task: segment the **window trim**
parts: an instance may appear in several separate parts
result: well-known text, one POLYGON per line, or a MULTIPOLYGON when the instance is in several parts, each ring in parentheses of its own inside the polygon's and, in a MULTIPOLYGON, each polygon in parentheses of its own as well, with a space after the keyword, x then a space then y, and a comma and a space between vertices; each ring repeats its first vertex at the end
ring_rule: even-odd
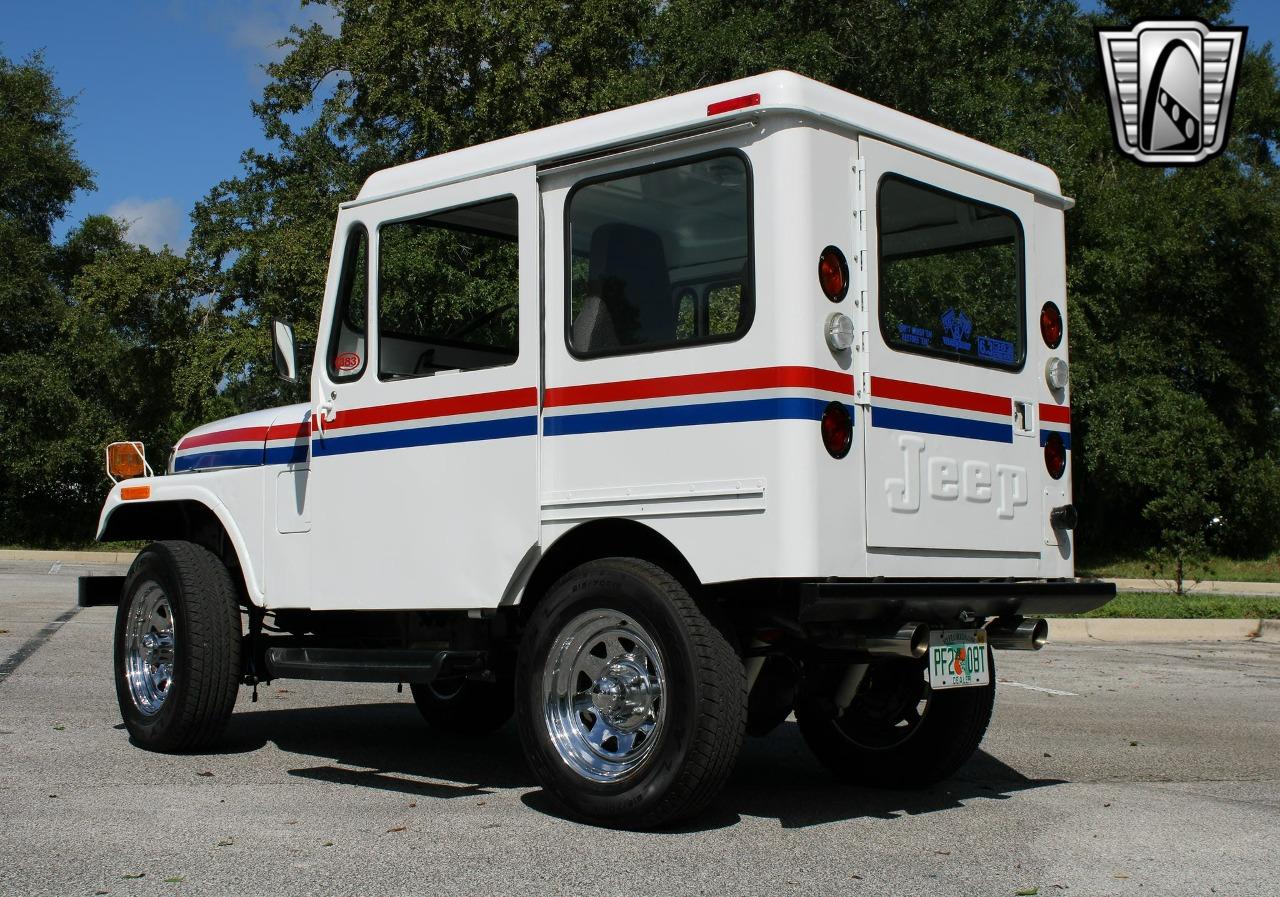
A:
POLYGON ((325 354, 325 370, 329 380, 335 383, 345 383, 354 382, 362 378, 369 367, 369 356, 372 348, 369 336, 373 292, 369 269, 372 261, 372 243, 368 227, 363 222, 355 221, 347 230, 344 241, 342 267, 339 277, 329 338, 325 354), (356 333, 363 332, 358 328, 350 325, 348 296, 353 279, 349 256, 352 239, 358 232, 364 237, 366 251, 365 272, 366 281, 364 298, 366 323, 363 333, 365 337, 365 355, 359 370, 353 373, 340 373, 334 366, 341 331, 344 326, 356 333))
MULTIPOLYGON (((516 337, 515 354, 509 362, 477 368, 455 369, 457 374, 462 374, 511 367, 520 360, 521 323, 520 318, 522 309, 520 260, 523 251, 520 217, 521 198, 514 193, 506 192, 436 209, 381 221, 377 224, 378 252, 374 268, 377 302, 371 302, 371 317, 377 321, 376 331, 379 353, 377 379, 383 383, 395 383, 432 377, 435 373, 419 374, 386 374, 381 369, 381 344, 384 334, 381 318, 382 280, 382 236, 384 228, 432 218, 439 215, 510 199, 516 206, 516 235, 509 240, 517 249, 516 280, 516 337)), ((461 225, 443 223, 435 225, 442 229, 479 236, 507 239, 506 235, 461 225)), ((462 344, 441 339, 434 342, 460 348, 470 348, 495 350, 499 347, 486 347, 475 344, 462 344)), ((389 330, 384 335, 411 341, 418 341, 420 336, 389 330)))
MULTIPOLYGON (((877 281, 875 285, 876 318, 882 341, 892 351, 935 358, 1010 373, 1020 373, 1025 369, 1028 353, 1026 258, 1027 250, 1025 228, 1019 215, 1014 211, 986 200, 952 191, 891 170, 880 175, 876 187, 876 237, 877 281), (923 347, 895 344, 885 327, 882 285, 885 257, 882 251, 883 240, 881 191, 886 180, 894 180, 963 202, 985 207, 1011 217, 1016 227, 1018 303, 1018 354, 1015 364, 1006 364, 976 356, 967 356, 932 347, 923 347)), ((927 256, 935 253, 910 253, 893 258, 907 258, 927 256)), ((991 241, 973 246, 1000 245, 991 241)))
MULTIPOLYGON (((564 343, 569 355, 579 361, 686 349, 739 341, 749 333, 754 323, 757 309, 755 266, 754 175, 749 156, 739 147, 721 147, 693 155, 635 166, 582 179, 573 184, 565 198, 563 216, 564 274, 563 296, 564 306, 563 322, 564 343), (572 343, 573 311, 573 251, 570 220, 573 200, 580 189, 633 176, 693 164, 710 158, 733 156, 743 163, 746 180, 747 220, 747 252, 746 275, 743 287, 748 300, 738 329, 734 333, 697 339, 616 347, 594 351, 578 351, 572 343)), ((674 288, 683 285, 678 283, 670 285, 674 288)))

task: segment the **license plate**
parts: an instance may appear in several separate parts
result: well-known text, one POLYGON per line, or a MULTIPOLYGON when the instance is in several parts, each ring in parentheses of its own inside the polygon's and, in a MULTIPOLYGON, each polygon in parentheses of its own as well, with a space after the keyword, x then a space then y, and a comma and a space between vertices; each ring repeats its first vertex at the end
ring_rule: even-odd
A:
POLYGON ((930 686, 934 689, 941 689, 988 685, 990 681, 986 631, 979 629, 961 630, 931 630, 928 660, 930 686))

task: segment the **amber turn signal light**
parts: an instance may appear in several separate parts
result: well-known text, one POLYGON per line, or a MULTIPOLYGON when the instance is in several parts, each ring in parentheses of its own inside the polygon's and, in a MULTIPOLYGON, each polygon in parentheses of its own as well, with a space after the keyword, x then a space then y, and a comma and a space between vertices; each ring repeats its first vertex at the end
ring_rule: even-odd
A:
POLYGON ((142 476, 148 473, 143 443, 139 442, 116 442, 107 446, 106 453, 107 472, 110 478, 114 481, 142 476))

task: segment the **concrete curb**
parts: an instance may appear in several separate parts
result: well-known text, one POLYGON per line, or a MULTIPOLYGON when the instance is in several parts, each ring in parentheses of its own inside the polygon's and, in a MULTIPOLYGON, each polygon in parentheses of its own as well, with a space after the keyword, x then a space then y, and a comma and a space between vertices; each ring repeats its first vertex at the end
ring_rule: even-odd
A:
POLYGON ((130 565, 138 552, 86 551, 60 551, 0 549, 0 561, 38 561, 50 563, 104 565, 130 565))
POLYGON ((1269 643, 1280 643, 1280 620, 1238 619, 1153 619, 1131 618, 1081 618, 1059 619, 1050 618, 1049 623, 1049 643, 1128 642, 1259 641, 1269 643))
MULTIPOLYGON (((1204 581, 1184 581, 1184 591, 1186 595, 1207 594, 1218 594, 1264 596, 1280 596, 1280 582, 1204 581)), ((1104 581, 1113 582, 1120 592, 1142 592, 1173 593, 1176 589, 1176 583, 1171 580, 1139 579, 1109 579, 1104 581)))

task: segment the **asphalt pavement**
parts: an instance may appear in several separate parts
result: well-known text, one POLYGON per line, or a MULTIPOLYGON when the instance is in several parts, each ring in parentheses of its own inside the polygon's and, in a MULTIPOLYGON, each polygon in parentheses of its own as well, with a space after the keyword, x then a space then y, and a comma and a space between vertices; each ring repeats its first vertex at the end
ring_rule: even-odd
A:
POLYGON ((0 895, 370 894, 769 895, 789 894, 1086 895, 1276 895, 1280 888, 1280 645, 1259 642, 1052 645, 1037 653, 999 653, 997 710, 983 749, 952 781, 925 792, 905 793, 837 786, 813 759, 790 721, 766 739, 749 739, 727 791, 706 815, 676 830, 638 834, 586 826, 562 817, 526 769, 513 725, 479 741, 433 735, 395 687, 280 681, 262 689, 255 705, 245 688, 220 752, 180 756, 153 755, 130 745, 120 723, 111 677, 111 607, 73 612, 78 565, 0 560, 0 895))

